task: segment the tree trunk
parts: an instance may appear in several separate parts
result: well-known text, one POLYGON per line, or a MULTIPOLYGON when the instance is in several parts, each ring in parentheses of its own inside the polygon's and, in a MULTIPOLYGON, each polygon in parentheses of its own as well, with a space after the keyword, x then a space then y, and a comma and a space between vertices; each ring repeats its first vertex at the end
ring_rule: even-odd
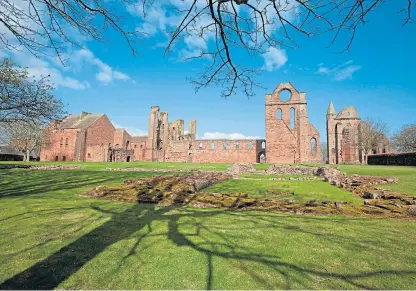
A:
POLYGON ((28 149, 26 152, 26 162, 29 162, 30 160, 30 152, 28 149))

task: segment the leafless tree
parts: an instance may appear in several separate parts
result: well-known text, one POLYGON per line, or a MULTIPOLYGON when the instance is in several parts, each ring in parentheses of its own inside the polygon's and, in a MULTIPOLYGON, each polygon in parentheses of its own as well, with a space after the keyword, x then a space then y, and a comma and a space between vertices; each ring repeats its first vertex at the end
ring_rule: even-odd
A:
POLYGON ((24 161, 30 161, 30 154, 35 151, 39 153, 41 146, 47 147, 50 143, 51 137, 50 133, 46 125, 32 122, 19 121, 12 124, 8 124, 7 127, 9 134, 10 138, 9 145, 14 148, 20 151, 24 154, 24 161))
POLYGON ((47 76, 37 79, 33 79, 29 77, 26 69, 17 67, 9 59, 3 59, 0 63, 0 124, 5 123, 13 123, 19 121, 23 121, 43 124, 55 119, 59 119, 63 113, 63 105, 61 101, 54 97, 53 93, 54 87, 50 84, 47 76))
POLYGON ((367 157, 373 150, 378 148, 381 144, 386 142, 387 138, 388 127, 386 123, 380 120, 372 118, 366 118, 359 124, 358 131, 358 147, 360 151, 364 154, 365 162, 367 164, 367 157))
POLYGON ((416 124, 410 124, 403 126, 399 132, 393 136, 392 141, 393 139, 393 143, 397 148, 399 152, 415 152, 416 150, 416 124))
POLYGON ((237 88, 241 88, 248 96, 253 95, 253 86, 257 85, 254 77, 260 71, 245 65, 247 56, 252 57, 282 48, 296 48, 299 36, 309 37, 329 33, 331 39, 327 46, 331 46, 338 40, 347 40, 341 46, 341 51, 350 49, 358 28, 367 23, 368 15, 376 11, 387 2, 395 2, 397 9, 391 13, 401 12, 404 16, 403 25, 414 22, 415 0, 250 0, 123 0, 119 1, 97 0, 22 0, 16 1, 0 0, 0 22, 5 28, 5 32, 0 32, 0 43, 10 49, 23 47, 36 55, 54 52, 63 62, 63 52, 70 46, 78 46, 82 45, 73 32, 75 31, 88 38, 101 41, 105 39, 104 32, 108 29, 115 30, 124 38, 133 53, 138 52, 137 38, 146 34, 135 29, 129 29, 122 16, 133 6, 140 7, 144 19, 149 9, 159 4, 164 5, 171 15, 175 16, 175 25, 165 28, 169 39, 165 53, 175 50, 177 43, 185 38, 189 38, 201 43, 198 53, 186 57, 187 60, 203 59, 209 62, 204 68, 200 76, 191 79, 197 90, 208 85, 217 85, 223 88, 222 95, 226 97, 236 93, 237 88))
POLYGON ((100 41, 104 39, 104 32, 110 29, 114 30, 121 34, 134 54, 136 51, 134 44, 137 34, 135 31, 127 31, 124 27, 121 15, 115 11, 120 11, 120 4, 128 4, 134 1, 124 0, 117 1, 99 0, 18 0, 13 1, 7 0, 0 0, 0 22, 5 28, 5 30, 0 30, 0 42, 6 49, 19 49, 22 47, 26 49, 36 56, 45 55, 43 54, 56 55, 63 63, 65 59, 65 53, 69 46, 82 47, 82 42, 77 34, 79 34, 83 37, 100 41))
MULTIPOLYGON (((367 22, 368 15, 390 1, 376 0, 318 0, 314 1, 304 0, 182 0, 183 6, 172 5, 171 10, 176 12, 179 17, 178 23, 170 34, 170 41, 166 48, 166 52, 170 51, 178 40, 185 38, 191 38, 198 39, 206 44, 199 53, 187 59, 196 59, 201 58, 209 60, 210 64, 204 70, 200 76, 191 79, 197 89, 213 84, 219 85, 223 89, 222 95, 226 97, 235 94, 238 86, 249 96, 253 94, 253 86, 257 85, 253 78, 260 70, 249 68, 245 65, 246 55, 251 56, 267 53, 272 49, 297 47, 297 39, 302 36, 309 37, 324 34, 330 34, 330 40, 327 46, 331 46, 338 40, 348 40, 341 44, 341 51, 349 50, 354 39, 357 29, 367 22), (239 57, 241 50, 247 54, 239 57)), ((404 13, 403 24, 415 22, 413 11, 416 7, 413 0, 407 1, 397 1, 397 10, 404 13)), ((158 0, 139 0, 145 11, 158 0)))

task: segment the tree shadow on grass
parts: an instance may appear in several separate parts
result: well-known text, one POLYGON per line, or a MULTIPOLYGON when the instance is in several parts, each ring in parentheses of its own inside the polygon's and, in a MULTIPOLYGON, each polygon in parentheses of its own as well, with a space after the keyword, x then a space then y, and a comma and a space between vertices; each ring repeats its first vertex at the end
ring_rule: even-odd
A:
MULTIPOLYGON (((230 260, 230 264, 242 271, 264 288, 271 289, 281 288, 288 289, 299 286, 310 289, 313 283, 311 278, 322 278, 322 280, 339 280, 354 288, 371 289, 375 287, 368 284, 362 283, 362 279, 392 275, 416 275, 416 270, 380 270, 372 272, 350 273, 342 273, 332 272, 324 268, 310 267, 295 264, 282 260, 279 256, 266 253, 261 253, 253 248, 242 245, 241 231, 233 233, 224 232, 220 225, 216 225, 209 218, 221 215, 221 221, 227 221, 228 226, 232 225, 232 220, 242 215, 247 219, 255 221, 258 228, 271 232, 271 228, 304 233, 308 235, 321 236, 324 244, 334 244, 343 247, 352 243, 351 238, 346 234, 329 234, 300 227, 293 227, 294 222, 292 216, 283 216, 271 217, 267 214, 214 210, 204 211, 183 207, 170 207, 156 208, 154 204, 133 204, 133 206, 120 213, 115 213, 95 207, 94 209, 111 215, 110 219, 98 227, 36 264, 0 284, 0 289, 52 289, 57 287, 69 277, 111 245, 130 236, 137 231, 147 228, 147 232, 138 236, 137 240, 124 258, 120 258, 122 262, 137 253, 138 247, 146 236, 152 236, 152 222, 157 221, 166 221, 168 228, 168 233, 160 234, 177 246, 186 246, 205 256, 207 264, 205 289, 213 289, 214 275, 214 258, 230 260), (254 266, 259 264, 271 270, 272 274, 282 276, 284 284, 278 286, 254 266), (189 232, 189 228, 194 229, 194 233, 189 232), (241 237, 236 237, 239 232, 241 237)), ((316 224, 315 217, 302 217, 306 223, 316 224)), ((351 247, 361 247, 360 244, 351 247)))
POLYGON ((135 177, 148 177, 166 174, 164 173, 140 172, 133 173, 106 171, 92 171, 70 170, 0 170, 0 180, 6 181, 8 182, 0 184, 0 198, 11 197, 18 197, 30 195, 44 194, 51 191, 66 190, 91 186, 120 182, 124 179, 135 177))

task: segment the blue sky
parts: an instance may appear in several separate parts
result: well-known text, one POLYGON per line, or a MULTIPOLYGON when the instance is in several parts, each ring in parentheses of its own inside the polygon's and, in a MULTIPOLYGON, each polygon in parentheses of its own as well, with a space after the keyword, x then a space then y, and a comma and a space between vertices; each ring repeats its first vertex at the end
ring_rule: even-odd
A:
MULTIPOLYGON (((49 73, 57 88, 56 95, 63 100, 69 113, 84 111, 95 113, 105 113, 118 126, 127 128, 132 134, 146 134, 148 125, 148 114, 151 106, 159 105, 162 111, 168 111, 170 120, 181 118, 187 123, 192 119, 197 119, 197 133, 199 137, 222 137, 228 133, 231 137, 250 136, 265 137, 264 105, 265 93, 271 93, 280 82, 291 82, 300 92, 306 92, 309 119, 321 133, 321 141, 325 141, 325 116, 328 104, 332 100, 337 112, 349 105, 356 106, 360 116, 380 118, 389 124, 390 132, 396 132, 403 124, 416 123, 416 56, 416 24, 402 27, 404 14, 395 13, 400 8, 391 2, 368 17, 369 22, 359 29, 350 51, 339 54, 340 46, 325 48, 331 39, 326 35, 310 39, 298 38, 299 48, 295 50, 285 49, 254 57, 238 57, 247 65, 265 69, 256 80, 264 87, 255 89, 256 96, 248 98, 241 92, 227 99, 220 97, 221 88, 211 87, 202 89, 197 93, 186 78, 194 76, 208 63, 203 60, 184 62, 178 61, 178 56, 185 51, 179 48, 163 58, 163 48, 158 44, 166 42, 166 36, 158 30, 173 19, 161 18, 158 11, 144 22, 133 12, 128 19, 132 25, 143 25, 150 33, 149 37, 142 40, 140 56, 133 56, 125 43, 115 32, 108 32, 107 38, 112 40, 105 44, 85 40, 85 50, 71 52, 67 67, 63 67, 55 60, 48 58, 38 59, 25 52, 0 54, 7 54, 29 68, 33 74, 49 73), (385 14, 391 15, 387 20, 385 14)), ((185 48, 192 49, 192 44, 186 43, 185 48)))

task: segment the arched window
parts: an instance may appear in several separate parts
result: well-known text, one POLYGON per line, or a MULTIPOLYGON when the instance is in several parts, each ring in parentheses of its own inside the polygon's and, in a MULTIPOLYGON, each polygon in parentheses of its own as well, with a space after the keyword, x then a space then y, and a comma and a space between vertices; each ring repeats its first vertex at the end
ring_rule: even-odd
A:
POLYGON ((128 149, 129 145, 129 141, 127 141, 126 144, 126 151, 128 149))
POLYGON ((277 109, 276 115, 278 120, 282 120, 282 109, 278 108, 280 109, 277 109))
POLYGON ((313 138, 310 140, 310 144, 311 150, 310 148, 311 153, 315 153, 316 151, 316 140, 317 139, 313 138))
POLYGON ((253 147, 253 145, 251 141, 249 142, 248 143, 248 149, 250 149, 250 151, 253 147))
POLYGON ((214 142, 211 142, 211 149, 214 149, 215 147, 215 146, 214 142))
POLYGON ((265 149, 266 145, 265 141, 263 141, 261 145, 261 148, 264 149, 265 149))
POLYGON ((228 143, 226 142, 224 142, 224 149, 228 149, 228 143))
POLYGON ((69 138, 66 138, 65 143, 66 146, 68 146, 69 142, 69 138))
POLYGON ((199 144, 199 148, 202 149, 203 147, 203 143, 201 141, 199 144))
POLYGON ((295 110, 292 106, 292 108, 290 108, 290 126, 291 128, 295 128, 295 119, 296 117, 295 110))
POLYGON ((240 145, 238 141, 234 143, 234 145, 235 149, 239 149, 240 145))
POLYGON ((60 146, 64 145, 63 144, 63 137, 61 137, 60 142, 60 146))

